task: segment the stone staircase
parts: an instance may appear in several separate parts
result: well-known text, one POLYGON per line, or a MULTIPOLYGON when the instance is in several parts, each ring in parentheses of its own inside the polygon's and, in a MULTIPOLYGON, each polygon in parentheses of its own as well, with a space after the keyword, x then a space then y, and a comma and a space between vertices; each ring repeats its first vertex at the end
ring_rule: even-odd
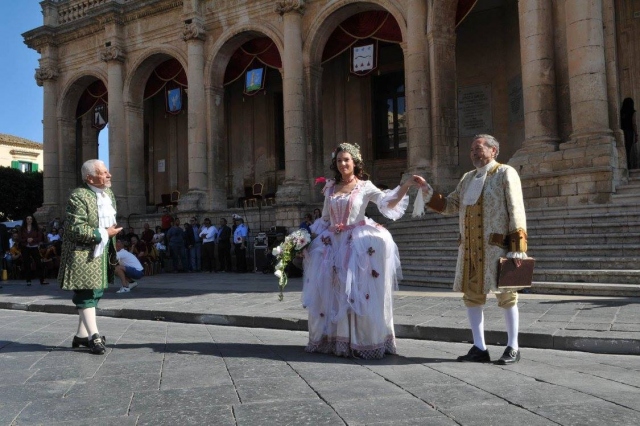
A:
MULTIPOLYGON (((527 209, 527 220, 529 240, 529 255, 536 259, 532 292, 549 293, 630 296, 640 296, 640 171, 636 171, 628 183, 621 187, 610 204, 559 208, 527 209)), ((402 284, 429 287, 452 287, 457 256, 458 216, 446 217, 428 211, 422 218, 412 219, 409 214, 397 222, 379 220, 387 226, 399 247, 404 276, 402 284)))

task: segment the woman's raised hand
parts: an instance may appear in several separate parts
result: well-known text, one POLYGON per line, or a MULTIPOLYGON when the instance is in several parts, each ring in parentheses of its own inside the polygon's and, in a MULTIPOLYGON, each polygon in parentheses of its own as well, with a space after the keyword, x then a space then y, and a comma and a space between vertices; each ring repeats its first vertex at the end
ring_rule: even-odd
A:
POLYGON ((418 175, 413 175, 411 179, 410 179, 414 185, 415 184, 418 187, 425 187, 428 185, 427 184, 426 180, 422 177, 418 175))

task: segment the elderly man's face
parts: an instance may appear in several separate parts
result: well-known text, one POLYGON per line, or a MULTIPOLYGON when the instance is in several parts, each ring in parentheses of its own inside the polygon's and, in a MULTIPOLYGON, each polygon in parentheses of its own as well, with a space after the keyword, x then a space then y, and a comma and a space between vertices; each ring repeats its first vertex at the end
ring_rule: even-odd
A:
POLYGON ((471 150, 470 155, 472 162, 476 168, 480 168, 488 164, 495 158, 496 154, 496 148, 487 146, 485 138, 479 138, 474 140, 471 146, 471 150))
POLYGON ((93 176, 89 175, 87 178, 87 183, 99 189, 103 189, 111 187, 111 175, 106 167, 104 163, 98 162, 100 163, 96 163, 96 169, 93 176))

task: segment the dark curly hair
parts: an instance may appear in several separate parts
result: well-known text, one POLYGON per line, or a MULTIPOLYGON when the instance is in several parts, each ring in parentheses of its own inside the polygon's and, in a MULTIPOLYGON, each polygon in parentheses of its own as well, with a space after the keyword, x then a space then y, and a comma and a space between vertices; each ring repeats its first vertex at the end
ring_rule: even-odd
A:
MULTIPOLYGON (((335 181, 336 183, 340 183, 342 181, 342 177, 336 163, 337 161, 338 154, 343 151, 348 152, 348 151, 343 150, 339 145, 334 152, 335 155, 333 156, 330 168, 334 173, 335 181)), ((354 164, 354 174, 358 179, 362 180, 366 173, 364 169, 364 164, 362 160, 357 160, 352 157, 354 164)))

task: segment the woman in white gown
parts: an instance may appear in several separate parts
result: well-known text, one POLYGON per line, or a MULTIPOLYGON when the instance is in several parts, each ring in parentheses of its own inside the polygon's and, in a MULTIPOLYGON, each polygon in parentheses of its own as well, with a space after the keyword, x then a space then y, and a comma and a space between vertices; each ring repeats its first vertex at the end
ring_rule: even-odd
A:
POLYGON ((304 282, 302 296, 303 305, 308 309, 309 341, 305 351, 312 352, 333 353, 339 356, 354 356, 369 359, 383 358, 386 353, 396 354, 396 348, 393 322, 392 293, 402 276, 398 250, 389 232, 382 226, 365 216, 365 210, 369 201, 375 203, 382 214, 393 220, 399 219, 404 213, 408 204, 407 190, 413 185, 418 185, 419 177, 415 176, 393 190, 384 192, 367 180, 361 180, 364 171, 360 150, 357 144, 342 143, 334 151, 331 168, 335 173, 336 180, 328 180, 323 190, 325 197, 322 217, 313 223, 312 232, 318 235, 309 246, 304 256, 304 282))

